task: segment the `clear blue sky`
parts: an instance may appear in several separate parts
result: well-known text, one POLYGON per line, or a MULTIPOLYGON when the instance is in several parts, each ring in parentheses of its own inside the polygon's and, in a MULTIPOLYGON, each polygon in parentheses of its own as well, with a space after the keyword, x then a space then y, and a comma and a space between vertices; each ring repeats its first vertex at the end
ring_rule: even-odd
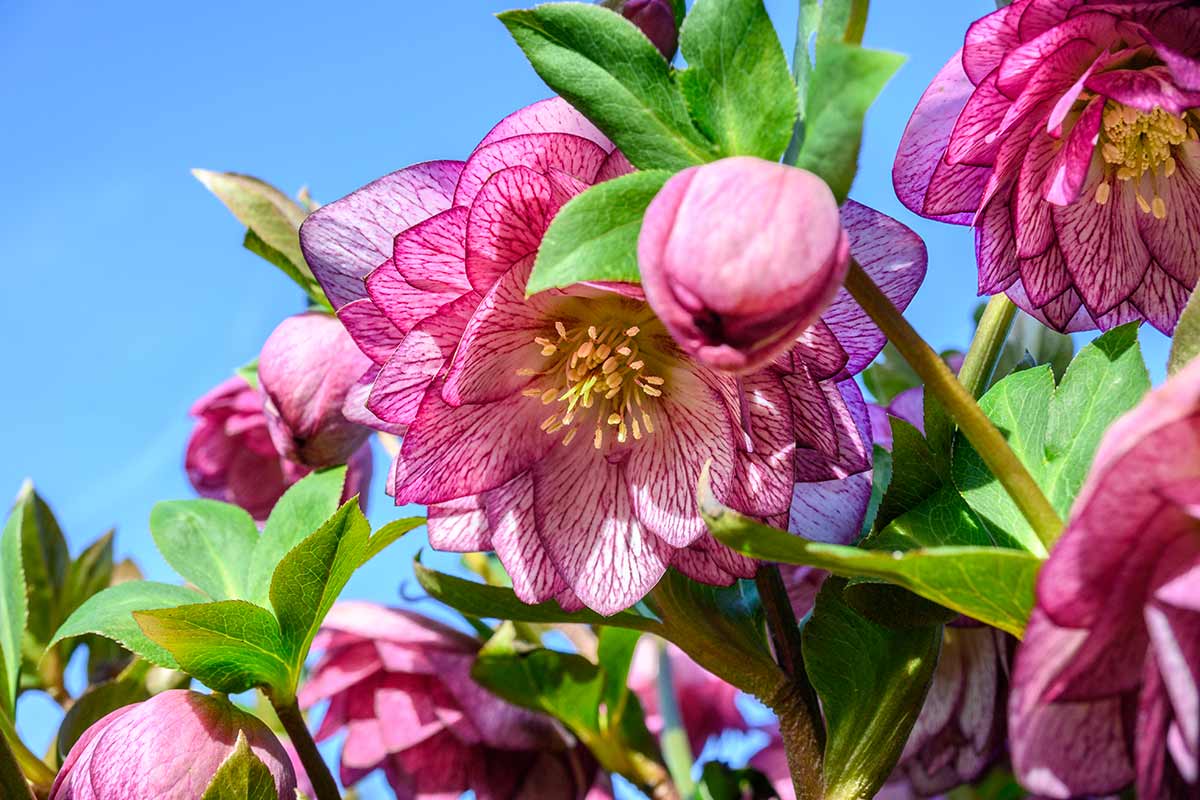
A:
MULTIPOLYGON (((437 158, 461 158, 505 113, 548 94, 492 14, 521 0, 457 0, 321 3, 299 0, 283 3, 71 3, 60 0, 5 0, 0 9, 0 109, 0 160, 4 289, 0 317, 0 358, 6 378, 0 394, 0 496, 14 496, 23 478, 32 477, 57 511, 74 551, 108 528, 117 526, 119 555, 135 557, 151 579, 173 578, 152 546, 146 520, 155 501, 191 496, 181 467, 191 401, 252 357, 280 319, 301 309, 302 297, 283 276, 240 247, 241 228, 189 174, 190 167, 249 172, 292 192, 307 184, 318 201, 330 201, 401 165, 437 158)), ((960 45, 967 24, 993 7, 991 0, 875 0, 867 44, 908 53, 909 61, 870 115, 855 198, 898 217, 924 235, 932 254, 929 274, 910 316, 935 347, 963 346, 969 335, 976 280, 970 236, 965 229, 920 220, 899 207, 890 184, 891 159, 909 113, 930 78, 960 45)), ((347 595, 393 603, 421 534, 354 578, 347 595)), ((22 705, 22 727, 40 750, 54 722, 47 704, 32 697, 22 705)), ((767 0, 789 53, 795 22, 795 0, 767 0)), ((383 459, 380 455, 371 518, 378 524, 399 515, 382 492, 383 459)), ((1148 328, 1142 336, 1158 376, 1167 350, 1163 338, 1148 328)))

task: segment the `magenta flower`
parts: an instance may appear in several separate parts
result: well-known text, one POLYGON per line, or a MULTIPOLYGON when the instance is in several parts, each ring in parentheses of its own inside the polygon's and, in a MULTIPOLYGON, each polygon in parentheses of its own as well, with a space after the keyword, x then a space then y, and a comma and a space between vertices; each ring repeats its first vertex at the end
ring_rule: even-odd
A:
MULTIPOLYGON (((738 690, 698 665, 685 653, 673 645, 668 645, 667 650, 671 668, 671 677, 684 729, 688 736, 693 753, 698 756, 709 739, 727 730, 745 730, 749 728, 736 705, 738 690)), ((657 641, 645 636, 639 643, 635 651, 628 679, 629 687, 638 698, 644 711, 648 730, 657 736, 662 732, 664 722, 659 701, 659 654, 657 641)))
POLYGON ((1039 576, 1035 609, 1017 655, 1008 714, 1013 764, 1025 787, 1048 798, 1114 793, 1136 778, 1138 797, 1192 797, 1200 787, 1196 758, 1200 745, 1200 535, 1200 363, 1193 362, 1116 423, 1105 435, 1066 529, 1039 576))
POLYGON ((345 463, 361 448, 371 433, 370 429, 346 419, 342 412, 347 397, 371 362, 358 349, 341 324, 334 317, 318 312, 309 312, 285 319, 266 340, 260 355, 258 372, 261 387, 267 398, 265 407, 270 435, 279 453, 296 462, 314 468, 322 468, 345 463))
MULTIPOLYGON (((870 448, 866 408, 853 377, 875 358, 885 339, 844 290, 790 349, 761 371, 735 378, 708 370, 682 353, 634 285, 576 286, 525 298, 524 289, 537 248, 556 210, 588 186, 629 170, 627 162, 595 128, 562 101, 553 98, 516 113, 492 130, 466 163, 436 162, 403 169, 313 213, 300 230, 306 257, 349 331, 375 364, 361 382, 371 387, 367 407, 392 430, 406 433, 389 482, 397 503, 427 504, 431 544, 446 551, 496 550, 522 600, 533 603, 555 598, 567 609, 586 605, 604 614, 624 609, 644 596, 671 565, 700 581, 722 585, 752 574, 753 564, 714 542, 696 511, 695 486, 703 463, 711 460, 716 495, 742 512, 834 540, 858 525, 870 493, 870 448)), ((901 307, 908 303, 924 275, 925 251, 919 239, 901 224, 849 202, 842 215, 855 256, 901 307)))
POLYGON ((335 604, 313 646, 324 653, 299 695, 305 709, 323 700, 330 701, 316 738, 321 741, 345 729, 347 735, 341 757, 341 780, 350 786, 376 769, 382 769, 397 796, 416 799, 455 797, 470 789, 482 800, 553 798, 583 798, 591 788, 596 767, 585 750, 569 747, 565 733, 549 718, 511 706, 477 685, 469 674, 480 645, 475 639, 419 615, 359 602, 335 604))
POLYGON ((291 800, 295 797, 296 777, 286 752, 267 725, 224 700, 185 690, 171 690, 144 702, 119 708, 92 725, 72 747, 50 791, 50 800, 130 800, 134 798, 155 798, 159 800, 194 800, 202 796, 222 763, 233 753, 240 733, 244 735, 254 755, 264 763, 274 778, 280 800, 291 800))
POLYGON ((1022 308, 1059 331, 1110 328, 1132 319, 1145 319, 1164 332, 1172 331, 1200 272, 1200 141, 1200 5, 1186 1, 1019 0, 972 25, 964 46, 939 73, 916 109, 901 143, 894 170, 896 193, 911 210, 928 217, 975 226, 980 294, 1006 293, 1022 308))
MULTIPOLYGON (((185 468, 192 485, 201 496, 241 506, 260 522, 265 521, 274 505, 288 487, 310 473, 310 469, 281 455, 273 444, 264 407, 266 397, 240 377, 232 377, 196 401, 190 413, 199 419, 187 445, 185 468)), ((370 444, 364 443, 351 457, 347 474, 344 498, 360 495, 364 505, 372 471, 370 444)))
POLYGON ((639 240, 638 253, 642 282, 648 304, 685 352, 700 363, 715 369, 741 373, 757 371, 792 345, 820 316, 841 287, 849 265, 849 244, 834 196, 823 180, 807 171, 755 158, 739 157, 687 169, 671 178, 648 207, 639 240))

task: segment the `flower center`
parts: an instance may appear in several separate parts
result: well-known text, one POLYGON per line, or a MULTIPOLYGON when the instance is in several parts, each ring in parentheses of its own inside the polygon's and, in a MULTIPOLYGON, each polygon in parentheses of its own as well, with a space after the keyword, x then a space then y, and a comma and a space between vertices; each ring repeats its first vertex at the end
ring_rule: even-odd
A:
POLYGON ((601 326, 578 322, 570 326, 559 320, 555 325, 555 335, 539 336, 534 339, 547 363, 544 370, 521 370, 520 374, 546 376, 540 387, 527 389, 523 394, 555 408, 542 424, 542 429, 553 436, 568 428, 562 440, 563 445, 569 445, 583 425, 576 422, 593 417, 593 446, 601 450, 607 433, 614 433, 618 444, 655 432, 644 398, 661 397, 665 378, 647 373, 640 336, 646 337, 638 325, 616 321, 601 326))
MULTIPOLYGON (((1187 114, 1175 116, 1158 107, 1147 113, 1111 101, 1103 111, 1103 124, 1100 137, 1101 153, 1110 175, 1114 174, 1119 181, 1132 181, 1137 202, 1143 213, 1151 213, 1158 219, 1166 218, 1166 204, 1159 191, 1159 181, 1169 179, 1176 171, 1175 150, 1189 139, 1197 141, 1197 129, 1189 122, 1187 114), (1143 182, 1148 175, 1152 200, 1143 195, 1143 182)), ((1095 200, 1102 205, 1107 203, 1111 195, 1111 185, 1107 178, 1096 189, 1095 200)))

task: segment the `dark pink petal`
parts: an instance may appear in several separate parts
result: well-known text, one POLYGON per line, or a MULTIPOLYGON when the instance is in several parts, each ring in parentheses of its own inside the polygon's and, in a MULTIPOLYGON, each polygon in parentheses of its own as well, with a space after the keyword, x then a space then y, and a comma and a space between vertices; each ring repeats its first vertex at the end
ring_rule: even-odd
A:
MULTIPOLYGON (((924 278, 928 254, 920 237, 901 223, 849 199, 842 207, 842 221, 849 237, 852 256, 896 306, 902 310, 908 306, 924 278)), ((848 358, 846 369, 850 375, 856 375, 875 359, 887 339, 843 287, 821 317, 822 321, 831 329, 848 358)))
POLYGON ((450 207, 456 183, 463 167, 462 162, 441 161, 425 163, 406 168, 379 179, 343 198, 320 208, 307 218, 300 229, 301 246, 306 260, 334 307, 338 309, 352 301, 367 296, 361 280, 374 268, 391 258, 394 237, 403 230, 450 207))
POLYGON ((1035 38, 1051 27, 1057 25, 1067 18, 1072 11, 1077 11, 1081 5, 1080 0, 1030 0, 1021 7, 1018 17, 1017 27, 1021 41, 1027 41, 1035 38))
MULTIPOLYGON (((1196 770, 1196 752, 1200 742, 1200 694, 1197 671, 1200 666, 1200 618, 1192 611, 1153 603, 1145 608, 1145 620, 1154 647, 1154 658, 1162 675, 1164 688, 1170 700, 1177 731, 1174 736, 1179 740, 1177 763, 1194 778, 1196 770)), ((1194 584, 1197 575, 1194 567, 1186 576, 1186 580, 1194 584)))
POLYGON ((1059 144, 1050 135, 1039 130, 1029 144, 1026 156, 1022 162, 1014 190, 1015 203, 1012 207, 1013 225, 1018 258, 1030 258, 1044 253, 1051 245, 1055 237, 1050 204, 1044 200, 1042 191, 1056 153, 1060 151, 1059 144))
POLYGON ((565 584, 557 572, 540 538, 533 506, 534 496, 533 479, 529 473, 523 473, 505 485, 486 494, 486 505, 489 524, 493 531, 492 544, 512 583, 514 592, 524 602, 532 604, 540 603, 552 598, 564 590, 565 584))
POLYGON ((953 165, 943 159, 936 163, 922 207, 917 213, 929 218, 950 223, 971 225, 978 209, 983 203, 987 195, 986 189, 993 174, 993 168, 972 166, 964 164, 953 165))
POLYGON ((1173 115, 1180 115, 1192 108, 1200 106, 1200 89, 1190 90, 1180 88, 1169 71, 1164 67, 1148 67, 1143 69, 1113 70, 1094 75, 1087 82, 1087 88, 1114 101, 1147 113, 1159 106, 1173 115))
POLYGON ((790 404, 794 438, 799 447, 811 449, 826 457, 835 457, 838 453, 838 435, 829 401, 821 386, 803 369, 782 378, 790 404))
POLYGON ((1136 734, 1134 742, 1138 797, 1165 797, 1163 790, 1167 749, 1165 744, 1172 718, 1171 704, 1165 688, 1162 673, 1152 651, 1146 659, 1136 719, 1136 734))
POLYGON ((1173 333, 1175 326, 1191 295, 1191 291, 1176 280, 1155 262, 1152 263, 1143 280, 1126 305, 1133 307, 1134 311, 1127 315, 1119 314, 1111 322, 1107 316, 1101 318, 1100 326, 1103 331, 1135 319, 1144 319, 1161 332, 1169 336, 1173 333))
POLYGON ((1095 70, 1121 57, 1133 54, 1123 50, 1120 54, 1104 53, 1097 57, 1092 63, 1076 81, 1058 100, 1051 111, 1046 126, 1046 131, 1056 139, 1062 138, 1063 124, 1072 113, 1084 90, 1086 82, 1095 70))
POLYGON ((845 375, 849 357, 832 330, 823 320, 819 320, 801 334, 790 353, 792 363, 787 366, 787 371, 791 371, 803 365, 816 380, 824 380, 845 375))
POLYGON ((1019 261, 1021 283, 1028 298, 1028 302, 1038 309, 1049 304, 1062 295, 1072 286, 1071 277, 1066 268, 1066 261, 1056 240, 1041 255, 1019 261))
POLYGON ((304 682, 299 693, 299 701, 302 708, 308 709, 323 700, 329 699, 382 670, 383 666, 374 644, 369 641, 357 641, 352 645, 339 649, 335 655, 328 655, 319 662, 309 679, 304 682))
MULTIPOLYGON (((998 83, 1000 89, 1014 99, 1024 90, 1048 59, 1052 59, 1059 50, 1074 46, 1075 42, 1088 44, 1094 52, 1088 62, 1104 48, 1099 43, 1115 39, 1117 20, 1112 14, 1090 12, 1077 15, 1063 23, 1049 29, 1006 54, 999 68, 998 83)), ((1084 67, 1073 72, 1077 76, 1084 67)))
POLYGON ((407 334, 421 321, 437 313, 438 309, 458 298, 463 293, 454 289, 437 292, 419 289, 408 283, 401 275, 392 262, 386 262, 371 273, 364 279, 370 300, 388 319, 401 334, 407 334))
POLYGON ((1007 52, 1020 44, 1017 24, 1021 7, 1028 3, 1017 3, 1015 8, 1010 5, 986 16, 973 23, 967 30, 962 57, 965 73, 975 85, 981 84, 1000 64, 1007 52))
POLYGON ((685 547, 706 533, 706 528, 699 515, 695 494, 702 468, 708 462, 714 492, 721 496, 727 492, 734 468, 734 434, 720 396, 714 389, 688 371, 679 368, 669 374, 661 396, 646 411, 654 419, 654 431, 633 446, 624 471, 631 507, 642 526, 672 547, 685 547))
POLYGON ((945 159, 949 164, 965 164, 975 166, 989 166, 994 162, 1000 143, 998 136, 1002 122, 1013 101, 1001 92, 996 85, 996 76, 993 72, 974 90, 958 118, 946 150, 945 159))
POLYGON ((343 305, 338 312, 338 317, 361 351, 377 364, 381 365, 387 362, 403 338, 403 334, 369 299, 365 298, 343 305))
POLYGON ((594 183, 600 183, 632 173, 637 170, 619 150, 613 150, 601 166, 594 179, 594 183))
POLYGON ((1047 202, 1063 207, 1079 200, 1095 153, 1105 102, 1103 97, 1096 97, 1090 101, 1068 135, 1065 143, 1058 152, 1049 168, 1049 173, 1040 192, 1047 202))
POLYGON ((732 584, 735 580, 753 578, 757 568, 757 562, 731 550, 707 536, 699 539, 688 547, 673 552, 670 564, 691 579, 711 585, 727 586, 732 584))
MULTIPOLYGON (((922 97, 906 127, 898 149, 893 169, 893 182, 898 197, 904 205, 917 214, 925 214, 927 192, 935 170, 941 162, 956 122, 974 87, 963 71, 962 54, 960 50, 940 71, 922 97)), ((967 225, 969 217, 959 215, 945 220, 967 225)))
POLYGON ((483 499, 479 494, 432 505, 428 508, 427 524, 430 546, 438 550, 453 552, 478 552, 492 549, 492 538, 483 499))
POLYGON ((477 149, 467 162, 455 192, 454 205, 464 207, 473 205, 484 185, 496 174, 512 167, 525 167, 542 174, 548 174, 555 169, 580 180, 587 185, 594 183, 598 172, 608 156, 608 151, 588 139, 569 134, 534 133, 504 139, 477 149))
POLYGON ((792 406, 784 382, 789 379, 770 369, 742 377, 738 382, 744 398, 745 421, 741 423, 747 430, 753 447, 748 453, 744 447, 736 448, 736 469, 731 490, 730 505, 745 514, 761 517, 786 513, 790 505, 793 480, 793 461, 797 438, 793 432, 792 406))
POLYGON ((1139 214, 1137 218, 1138 230, 1145 245, 1156 262, 1187 289, 1192 289, 1200 275, 1200 225, 1195 221, 1200 220, 1200 144, 1189 141, 1176 150, 1176 173, 1169 178, 1158 177, 1157 190, 1165 205, 1166 217, 1160 220, 1152 214, 1139 214))
POLYGON ((373 641, 389 641, 421 648, 473 653, 478 647, 478 641, 448 626, 410 611, 384 607, 366 601, 343 601, 336 604, 326 617, 322 627, 333 632, 351 634, 358 638, 373 641))
POLYGON ((404 231, 395 238, 392 261, 399 274, 413 287, 430 292, 463 294, 471 288, 466 276, 466 227, 469 210, 463 207, 454 207, 404 231))
POLYGON ((612 143, 589 121, 560 97, 553 97, 535 103, 511 114, 495 126, 480 143, 479 148, 485 147, 501 140, 532 133, 561 133, 572 134, 589 140, 599 145, 607 152, 613 149, 612 143))
POLYGON ((1083 200, 1067 207, 1053 206, 1053 214, 1057 235, 1075 284, 1089 310, 1094 315, 1107 313, 1129 297, 1141 282, 1152 259, 1139 234, 1137 216, 1141 213, 1135 200, 1135 191, 1130 182, 1115 181, 1109 200, 1103 206, 1091 199, 1103 175, 1097 166, 1083 189, 1083 200))
POLYGON ((496 403, 455 407, 446 404, 437 390, 427 391, 421 407, 404 440, 400 458, 405 468, 395 489, 396 504, 412 502, 431 504, 480 493, 501 486, 542 458, 558 443, 558 439, 543 432, 539 426, 544 418, 543 407, 536 400, 519 395, 496 403))
POLYGON ((827 457, 814 450, 798 448, 796 452, 795 474, 797 482, 821 482, 837 478, 842 478, 870 469, 872 461, 873 445, 870 436, 870 419, 866 404, 855 382, 849 380, 835 385, 826 381, 820 385, 832 414, 832 424, 837 436, 838 446, 835 457, 827 457))
POLYGON ((343 405, 342 412, 346 419, 357 424, 379 431, 399 436, 403 434, 406 429, 406 425, 387 422, 370 411, 367 407, 372 389, 380 371, 380 367, 376 365, 366 372, 350 390, 343 405))
POLYGON ((1185 53, 1182 49, 1162 40, 1157 34, 1162 33, 1171 37, 1182 45, 1194 44, 1200 34, 1200 23, 1196 22, 1195 14, 1188 11, 1182 4, 1177 13, 1152 32, 1143 28, 1140 32, 1167 66, 1178 85, 1185 90, 1200 91, 1200 58, 1185 53))
MULTIPOLYGON (((659 581, 669 562, 672 549, 642 525, 635 514, 626 484, 627 465, 611 462, 605 454, 580 442, 584 446, 558 447, 534 466, 534 505, 539 535, 558 572, 582 602, 601 614, 613 614, 636 603, 659 581)), ((553 437, 543 437, 556 444, 553 437)))

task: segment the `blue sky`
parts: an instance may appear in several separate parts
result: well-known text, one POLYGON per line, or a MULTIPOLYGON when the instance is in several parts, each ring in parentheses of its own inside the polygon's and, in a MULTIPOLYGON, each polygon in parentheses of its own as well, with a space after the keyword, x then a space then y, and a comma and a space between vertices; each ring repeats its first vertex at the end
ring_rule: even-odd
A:
MULTIPOLYGON (((274 3, 69 3, 62 0, 8 0, 0 5, 0 100, 0 152, 4 189, 0 202, 5 284, 0 316, 0 359, 7 377, 0 395, 0 495, 14 496, 23 478, 30 476, 56 509, 74 550, 115 525, 119 555, 135 557, 151 579, 173 577, 151 544, 146 520, 155 501, 192 495, 181 468, 190 402, 254 355, 276 323, 302 308, 302 296, 282 275, 241 248, 241 228, 189 174, 190 167, 249 172, 292 192, 307 184, 318 201, 328 201, 405 164, 437 158, 461 158, 505 113, 548 94, 492 14, 521 0, 438 0, 434 2, 274 3)), ((890 184, 891 160, 908 115, 928 81, 960 44, 968 22, 992 9, 991 0, 876 0, 866 38, 869 45, 908 53, 910 59, 870 115, 855 198, 904 220, 926 238, 931 256, 929 275, 912 308, 911 320, 936 347, 964 346, 970 333, 976 274, 969 231, 916 218, 897 203, 890 184)), ((347 595, 396 602, 399 580, 424 536, 418 535, 354 578, 347 595)), ((40 750, 55 722, 47 703, 32 697, 22 704, 22 727, 40 750)), ((795 0, 767 0, 789 53, 795 23, 795 0)), ((1167 351, 1164 338, 1148 329, 1142 335, 1152 367, 1158 376, 1167 351)), ((376 483, 371 517, 378 524, 398 516, 376 483)), ((381 455, 376 476, 387 473, 381 455)))

